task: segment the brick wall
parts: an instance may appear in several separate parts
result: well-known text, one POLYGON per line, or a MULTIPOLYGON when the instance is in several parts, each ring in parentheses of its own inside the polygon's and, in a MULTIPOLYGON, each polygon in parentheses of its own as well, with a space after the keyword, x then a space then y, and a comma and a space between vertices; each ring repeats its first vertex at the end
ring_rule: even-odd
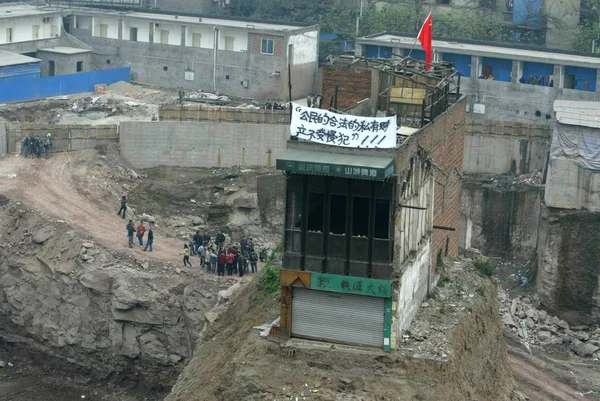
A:
POLYGON ((286 110, 248 109, 236 107, 218 106, 214 106, 199 104, 191 105, 163 105, 159 106, 159 121, 201 121, 222 122, 245 123, 268 124, 290 124, 290 112, 286 110))
POLYGON ((251 54, 261 54, 261 43, 262 39, 270 39, 274 41, 274 52, 273 56, 280 56, 284 55, 283 51, 284 43, 284 38, 280 36, 269 35, 265 34, 250 34, 251 48, 251 54))
POLYGON ((322 108, 326 108, 333 107, 331 100, 334 95, 336 84, 338 87, 338 95, 337 110, 343 110, 352 106, 360 101, 371 97, 371 81, 372 73, 370 69, 360 68, 354 68, 346 66, 335 66, 327 65, 322 68, 322 93, 323 99, 322 104, 322 108))
POLYGON ((436 264, 436 255, 441 249, 443 256, 446 252, 446 244, 448 236, 448 256, 458 256, 459 239, 460 207, 462 184, 462 174, 464 147, 466 99, 464 97, 432 123, 425 127, 418 136, 418 143, 429 152, 436 166, 435 175, 434 225, 452 227, 456 231, 446 231, 437 229, 433 231, 432 251, 433 263, 436 264))

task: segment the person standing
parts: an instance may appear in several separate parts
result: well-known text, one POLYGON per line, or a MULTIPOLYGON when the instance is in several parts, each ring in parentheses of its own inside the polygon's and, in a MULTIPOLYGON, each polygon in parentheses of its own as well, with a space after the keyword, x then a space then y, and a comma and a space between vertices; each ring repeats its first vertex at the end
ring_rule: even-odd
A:
POLYGON ((209 241, 210 243, 211 237, 208 233, 209 232, 205 231, 203 236, 202 237, 203 242, 207 243, 208 245, 209 241))
POLYGON ((223 245, 225 241, 225 236, 222 231, 219 231, 219 232, 216 237, 216 241, 217 248, 221 248, 223 245))
POLYGON ((250 254, 250 258, 251 272, 254 273, 258 272, 257 264, 258 260, 258 254, 253 250, 250 254))
POLYGON ((192 266, 189 260, 190 252, 190 251, 187 244, 184 244, 183 253, 183 259, 184 267, 185 267, 189 264, 190 268, 192 266))
POLYGON ((193 250, 197 253, 199 253, 200 246, 202 245, 203 239, 198 230, 197 230, 194 236, 193 237, 193 241, 195 246, 195 250, 193 250))
POLYGON ((203 268, 204 268, 206 263, 207 257, 207 248, 209 248, 205 245, 201 245, 200 248, 199 253, 200 251, 200 267, 203 268))
POLYGON ((252 238, 250 237, 248 240, 247 245, 247 249, 248 253, 250 253, 254 251, 254 243, 252 238))
POLYGON ((152 252, 153 238, 153 232, 152 227, 150 227, 148 233, 146 244, 143 250, 144 251, 146 251, 149 247, 149 251, 152 252))
POLYGON ((245 256, 242 254, 238 254, 238 273, 239 277, 243 277, 245 271, 244 266, 244 262, 245 256))
POLYGON ((218 276, 224 276, 225 268, 225 266, 227 262, 227 257, 224 251, 220 250, 218 257, 218 268, 217 273, 218 271, 218 276))
POLYGON ((138 239, 140 248, 144 247, 143 246, 143 239, 145 232, 145 227, 143 223, 144 222, 140 222, 136 232, 136 235, 138 239))
POLYGON ((38 159, 41 158, 42 144, 40 138, 36 134, 35 138, 36 150, 36 155, 38 159))
POLYGON ((35 145, 35 138, 33 134, 31 134, 29 138, 30 150, 30 154, 32 155, 32 159, 33 157, 37 152, 35 145))
POLYGON ((45 139, 44 146, 45 154, 45 158, 48 159, 49 157, 49 151, 52 145, 51 144, 51 135, 52 134, 48 133, 45 139))
POLYGON ((226 255, 227 259, 226 258, 227 264, 227 272, 228 276, 231 276, 233 271, 233 266, 235 258, 233 253, 230 252, 226 255))
POLYGON ((24 153, 24 157, 27 158, 30 150, 30 143, 29 136, 28 138, 27 136, 23 138, 21 142, 23 149, 24 153))
POLYGON ((132 248, 133 246, 133 237, 135 230, 134 224, 133 224, 132 220, 129 220, 129 221, 126 228, 127 228, 128 237, 129 247, 132 248))
POLYGON ((127 207, 126 204, 127 204, 127 200, 125 195, 123 195, 121 199, 121 206, 119 210, 118 215, 121 215, 121 211, 122 213, 122 218, 125 219, 125 215, 127 207))
POLYGON ((242 236, 242 238, 240 242, 240 249, 243 255, 247 250, 247 241, 245 237, 246 236, 242 236))
POLYGON ((218 257, 215 250, 211 247, 210 257, 211 261, 211 272, 216 272, 217 267, 218 257))

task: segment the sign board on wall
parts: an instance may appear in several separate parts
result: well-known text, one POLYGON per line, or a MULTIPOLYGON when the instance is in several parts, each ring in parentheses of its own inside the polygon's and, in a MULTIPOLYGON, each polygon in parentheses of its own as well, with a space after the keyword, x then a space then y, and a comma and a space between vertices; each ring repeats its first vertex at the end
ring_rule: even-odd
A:
POLYGON ((293 104, 293 110, 290 131, 292 137, 313 142, 329 145, 356 148, 396 148, 396 116, 386 117, 367 117, 347 115, 334 113, 327 110, 311 108, 293 104))

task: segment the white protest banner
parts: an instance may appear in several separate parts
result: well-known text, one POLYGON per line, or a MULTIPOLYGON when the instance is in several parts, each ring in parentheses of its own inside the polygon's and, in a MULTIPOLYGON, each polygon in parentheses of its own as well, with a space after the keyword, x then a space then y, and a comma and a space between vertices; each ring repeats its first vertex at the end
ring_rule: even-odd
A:
POLYGON ((322 109, 316 109, 294 104, 290 129, 291 136, 300 139, 329 145, 358 148, 396 148, 396 116, 388 117, 367 117, 339 114, 322 109))

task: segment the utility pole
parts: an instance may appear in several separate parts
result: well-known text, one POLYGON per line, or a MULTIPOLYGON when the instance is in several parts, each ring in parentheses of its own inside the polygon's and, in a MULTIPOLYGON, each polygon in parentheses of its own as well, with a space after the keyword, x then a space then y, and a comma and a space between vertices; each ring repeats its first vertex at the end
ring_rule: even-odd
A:
POLYGON ((359 15, 357 16, 356 23, 356 37, 359 37, 360 19, 362 18, 363 9, 363 6, 364 0, 360 0, 360 6, 359 15))

